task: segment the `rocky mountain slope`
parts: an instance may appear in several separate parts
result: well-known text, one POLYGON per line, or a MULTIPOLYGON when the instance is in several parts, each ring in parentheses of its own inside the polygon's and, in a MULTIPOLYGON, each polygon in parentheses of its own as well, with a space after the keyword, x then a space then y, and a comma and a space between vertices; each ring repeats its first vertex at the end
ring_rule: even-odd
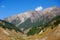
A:
POLYGON ((19 14, 6 18, 4 20, 13 24, 19 28, 21 29, 19 30, 25 31, 33 27, 42 26, 49 22, 50 21, 56 16, 60 16, 60 8, 55 6, 51 7, 50 7, 43 10, 37 11, 30 11, 19 14))

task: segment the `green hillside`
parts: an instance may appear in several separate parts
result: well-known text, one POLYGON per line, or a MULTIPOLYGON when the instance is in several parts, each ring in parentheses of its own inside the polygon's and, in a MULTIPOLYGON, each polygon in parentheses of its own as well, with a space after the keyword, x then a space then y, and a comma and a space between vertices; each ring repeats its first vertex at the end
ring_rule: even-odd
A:
POLYGON ((19 31, 19 32, 23 33, 21 30, 14 25, 10 23, 3 20, 0 20, 0 27, 4 28, 5 29, 13 30, 14 28, 15 31, 19 31))

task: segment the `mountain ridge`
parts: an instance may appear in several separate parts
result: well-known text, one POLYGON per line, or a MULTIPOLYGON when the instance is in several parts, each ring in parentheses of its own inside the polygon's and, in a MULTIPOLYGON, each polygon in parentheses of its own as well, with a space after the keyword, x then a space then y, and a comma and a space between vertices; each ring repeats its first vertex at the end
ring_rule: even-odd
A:
POLYGON ((43 25, 48 22, 56 16, 58 16, 59 15, 60 17, 60 8, 59 7, 53 6, 54 7, 50 7, 40 11, 33 11, 25 12, 21 14, 17 14, 17 15, 6 18, 4 20, 9 22, 13 24, 19 28, 23 30, 21 31, 24 31, 32 27, 38 26, 41 25, 39 26, 43 25))

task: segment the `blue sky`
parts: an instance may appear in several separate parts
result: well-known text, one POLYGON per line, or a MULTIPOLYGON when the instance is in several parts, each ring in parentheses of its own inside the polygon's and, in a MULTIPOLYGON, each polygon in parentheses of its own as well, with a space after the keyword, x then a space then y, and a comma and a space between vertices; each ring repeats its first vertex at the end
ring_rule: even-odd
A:
POLYGON ((36 10, 34 9, 40 6, 44 8, 42 9, 48 8, 46 7, 56 6, 60 7, 60 0, 0 0, 0 19, 2 19, 10 16, 24 12, 32 10, 36 10))

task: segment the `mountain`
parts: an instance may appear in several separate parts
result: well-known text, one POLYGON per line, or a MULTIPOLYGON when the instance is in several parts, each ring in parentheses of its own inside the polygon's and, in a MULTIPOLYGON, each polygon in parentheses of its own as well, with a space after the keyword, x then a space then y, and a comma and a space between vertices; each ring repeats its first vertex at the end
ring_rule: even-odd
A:
POLYGON ((59 16, 60 16, 60 8, 55 6, 51 7, 50 7, 43 10, 37 11, 33 10, 35 11, 30 11, 22 13, 9 17, 5 18, 4 20, 15 25, 17 27, 22 31, 25 32, 27 32, 27 30, 30 31, 27 29, 31 29, 33 27, 37 27, 37 26, 41 27, 45 25, 47 24, 45 23, 47 23, 53 19, 54 17, 59 16))
POLYGON ((50 29, 54 29, 56 27, 60 24, 60 16, 57 16, 55 17, 45 25, 44 24, 44 28, 42 25, 42 28, 37 26, 38 27, 32 27, 27 34, 28 36, 31 35, 37 34, 41 34, 41 30, 43 32, 45 32, 46 29, 50 27, 50 29))
MULTIPOLYGON (((48 22, 51 25, 48 25, 48 27, 46 27, 44 26, 45 29, 44 32, 41 33, 40 31, 40 27, 33 27, 31 32, 30 32, 30 35, 32 33, 32 34, 35 33, 34 35, 31 35, 31 36, 26 36, 26 35, 21 33, 20 31, 16 32, 17 30, 16 30, 17 28, 16 29, 14 28, 13 27, 15 27, 14 25, 3 20, 0 20, 0 40, 60 40, 60 16, 57 16, 53 18, 50 22, 48 22), (52 23, 53 23, 53 24, 52 23), (11 27, 12 27, 12 28, 11 27), (53 27, 53 28, 52 28, 53 27), (40 33, 39 32, 40 32, 40 33)), ((42 31, 42 30, 41 30, 42 31)))
POLYGON ((3 20, 0 20, 0 40, 60 40, 60 16, 57 16, 53 18, 51 21, 48 22, 48 24, 51 24, 49 25, 47 27, 44 25, 44 29, 45 29, 42 33, 42 30, 40 31, 40 29, 41 27, 33 27, 31 31, 29 34, 31 34, 31 36, 26 36, 26 34, 22 34, 20 31, 16 32, 17 30, 16 30, 17 28, 14 25, 8 22, 5 21, 3 20), (33 36, 32 34, 34 34, 33 36), (39 32, 41 32, 39 33, 39 32), (31 33, 33 33, 31 34, 31 33), (16 28, 16 29, 15 29, 16 28), (34 34, 35 33, 35 34, 34 34))
POLYGON ((24 33, 22 31, 13 24, 10 23, 3 20, 0 20, 0 27, 5 28, 3 29, 15 30, 17 32, 19 32, 24 33))

